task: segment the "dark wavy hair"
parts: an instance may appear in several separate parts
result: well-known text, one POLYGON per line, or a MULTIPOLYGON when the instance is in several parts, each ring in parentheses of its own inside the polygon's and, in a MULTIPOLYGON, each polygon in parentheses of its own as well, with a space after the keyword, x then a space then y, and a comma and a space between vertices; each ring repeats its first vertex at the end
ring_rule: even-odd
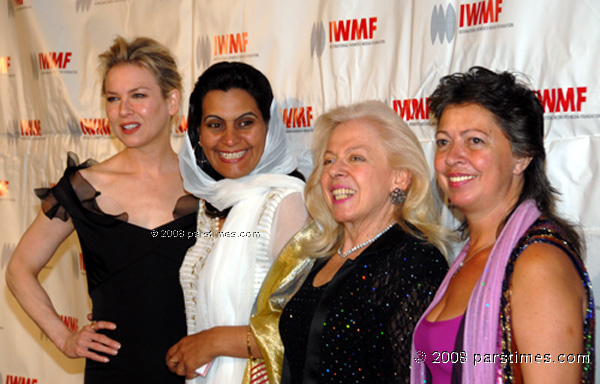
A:
MULTIPOLYGON (((555 206, 558 192, 551 184, 545 172, 546 154, 544 146, 544 109, 537 96, 526 84, 519 82, 513 73, 506 72, 494 72, 482 67, 476 66, 463 73, 457 73, 443 77, 428 101, 430 111, 437 123, 448 105, 477 104, 491 112, 510 143, 514 155, 520 157, 531 157, 531 161, 524 173, 524 185, 514 209, 525 200, 531 199, 535 201, 542 215, 555 220, 562 226, 577 251, 581 252, 581 240, 573 225, 556 215, 555 206)), ((464 232, 467 228, 464 222, 460 229, 464 232)), ((504 225, 512 213, 512 210, 502 224, 504 225)))

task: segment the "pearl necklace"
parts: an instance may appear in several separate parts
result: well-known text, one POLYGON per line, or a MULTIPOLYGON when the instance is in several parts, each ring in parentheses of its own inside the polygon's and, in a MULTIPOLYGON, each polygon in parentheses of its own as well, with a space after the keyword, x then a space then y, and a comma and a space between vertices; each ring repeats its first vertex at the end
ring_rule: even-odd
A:
POLYGON ((453 276, 454 276, 461 270, 464 265, 482 251, 488 248, 496 242, 496 238, 494 240, 487 244, 481 247, 476 251, 462 261, 453 276))
POLYGON ((382 231, 374 237, 368 240, 353 247, 347 251, 346 252, 342 252, 342 246, 341 244, 337 252, 342 258, 346 258, 346 257, 359 249, 360 249, 372 243, 380 237, 394 225, 396 223, 392 223, 382 231))

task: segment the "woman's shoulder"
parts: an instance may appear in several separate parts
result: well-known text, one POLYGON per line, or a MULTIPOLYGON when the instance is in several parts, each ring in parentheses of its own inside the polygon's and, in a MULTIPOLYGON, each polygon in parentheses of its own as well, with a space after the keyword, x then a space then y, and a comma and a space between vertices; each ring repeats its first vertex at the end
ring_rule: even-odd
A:
POLYGON ((441 274, 448 270, 448 264, 446 259, 440 250, 434 245, 426 240, 404 230, 398 225, 391 228, 389 237, 388 235, 385 240, 389 247, 389 251, 385 252, 387 258, 391 259, 397 263, 401 260, 403 264, 410 265, 416 270, 439 270, 441 274))
POLYGON ((578 257, 577 253, 570 242, 568 236, 559 223, 554 220, 544 217, 540 217, 532 224, 521 238, 513 252, 517 257, 528 248, 536 244, 544 244, 551 245, 558 249, 559 253, 563 253, 571 257, 575 256, 578 257))
POLYGON ((538 236, 544 232, 548 233, 555 232, 559 236, 564 236, 564 231, 559 224, 559 223, 552 219, 548 218, 544 216, 541 216, 529 227, 523 237, 527 237, 538 236))
POLYGON ((590 282, 584 265, 580 258, 566 248, 546 239, 542 236, 538 237, 532 236, 530 242, 519 251, 517 259, 513 258, 514 263, 507 268, 507 279, 505 284, 509 283, 514 295, 537 298, 543 298, 544 302, 551 303, 553 308, 565 308, 571 299, 582 303, 587 294, 588 301, 592 294, 590 282), (569 295, 564 294, 569 291, 569 295))
POLYGON ((296 188, 282 187, 273 187, 269 192, 269 196, 277 196, 281 199, 287 198, 287 197, 291 196, 295 198, 301 198, 303 201, 303 193, 296 188))
POLYGON ((269 194, 268 199, 277 207, 282 206, 298 206, 305 207, 304 198, 302 192, 297 191, 292 189, 280 188, 276 188, 269 194))
POLYGON ((531 272, 537 274, 544 273, 555 277, 561 274, 573 264, 568 254, 561 249, 545 242, 532 242, 522 251, 515 265, 515 271, 520 271, 527 275, 531 272))
POLYGON ((585 279, 585 267, 580 257, 571 246, 564 231, 556 221, 542 217, 531 225, 514 250, 508 269, 513 279, 525 276, 523 280, 525 285, 540 284, 539 279, 555 282, 559 280, 578 285, 574 282, 585 279))
POLYGON ((264 208, 261 216, 268 216, 272 220, 276 217, 290 218, 290 215, 294 216, 297 215, 303 215, 306 219, 306 211, 303 194, 302 193, 292 189, 282 188, 275 188, 269 192, 265 198, 264 208))
POLYGON ((433 244, 422 239, 414 238, 416 239, 407 245, 409 254, 413 256, 413 259, 421 271, 429 275, 436 275, 443 278, 450 267, 447 260, 443 253, 433 244))
POLYGON ((81 167, 78 170, 82 176, 92 184, 95 185, 102 180, 122 173, 123 169, 123 165, 119 158, 119 153, 100 162, 89 160, 81 164, 87 165, 85 167, 81 167))
POLYGON ((47 217, 52 218, 56 217, 66 221, 72 215, 72 211, 77 210, 81 202, 93 200, 98 194, 84 178, 80 174, 81 171, 94 166, 98 163, 94 159, 89 159, 83 162, 79 162, 79 158, 74 152, 68 152, 67 157, 67 166, 62 177, 56 184, 49 188, 39 188, 35 189, 35 193, 42 202, 42 210, 47 217))
POLYGON ((89 168, 97 166, 99 163, 95 159, 89 158, 85 161, 81 161, 78 155, 73 152, 67 152, 67 162, 66 167, 64 171, 63 178, 67 178, 70 180, 72 180, 73 175, 83 170, 89 169, 89 168))
POLYGON ((403 250, 405 252, 410 252, 411 254, 423 256, 428 256, 432 255, 436 257, 440 257, 445 260, 445 259, 441 251, 432 243, 426 240, 424 236, 419 236, 416 234, 410 233, 403 229, 399 225, 395 226, 398 239, 396 247, 403 250))

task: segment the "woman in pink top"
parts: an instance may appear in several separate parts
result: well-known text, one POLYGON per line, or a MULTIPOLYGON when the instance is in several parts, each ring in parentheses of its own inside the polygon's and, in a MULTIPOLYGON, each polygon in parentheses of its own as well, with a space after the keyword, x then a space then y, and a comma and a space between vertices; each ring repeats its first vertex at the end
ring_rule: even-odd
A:
POLYGON ((435 168, 439 184, 449 200, 465 217, 460 231, 468 241, 452 266, 431 304, 418 324, 413 345, 412 383, 586 383, 594 381, 594 310, 591 284, 581 258, 582 242, 572 226, 554 213, 556 191, 550 184, 545 172, 543 108, 535 94, 508 72, 497 73, 475 66, 467 72, 444 77, 429 100, 431 110, 437 122, 435 168), (561 360, 572 362, 572 357, 578 358, 580 363, 560 364, 561 360))

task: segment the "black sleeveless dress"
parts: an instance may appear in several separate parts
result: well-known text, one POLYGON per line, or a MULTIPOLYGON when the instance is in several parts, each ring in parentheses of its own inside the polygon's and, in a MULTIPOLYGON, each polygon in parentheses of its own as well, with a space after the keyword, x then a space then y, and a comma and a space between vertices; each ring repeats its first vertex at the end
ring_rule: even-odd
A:
POLYGON ((64 221, 71 217, 80 242, 87 276, 88 290, 93 306, 93 319, 115 322, 117 326, 115 331, 101 330, 104 334, 121 343, 121 348, 117 356, 109 356, 111 362, 105 363, 86 360, 85 384, 144 383, 184 383, 184 378, 171 373, 166 366, 165 357, 168 349, 187 334, 183 296, 179 281, 179 269, 187 249, 195 243, 194 237, 188 238, 188 232, 196 231, 197 200, 191 195, 179 198, 172 221, 152 230, 127 223, 127 213, 115 216, 103 213, 94 201, 99 194, 77 171, 94 163, 90 160, 78 166, 76 156, 69 154, 68 166, 61 180, 51 189, 40 189, 35 192, 43 200, 42 209, 49 218, 58 218, 64 221))

